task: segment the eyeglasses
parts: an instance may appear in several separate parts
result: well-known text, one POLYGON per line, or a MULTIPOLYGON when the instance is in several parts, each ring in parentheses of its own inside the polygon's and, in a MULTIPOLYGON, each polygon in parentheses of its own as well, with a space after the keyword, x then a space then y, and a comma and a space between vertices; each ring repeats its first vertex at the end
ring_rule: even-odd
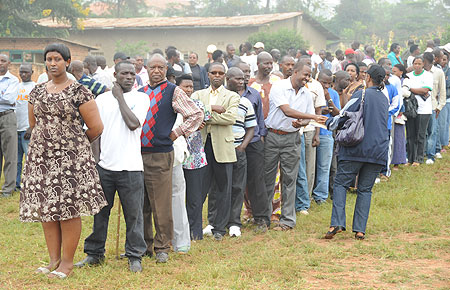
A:
POLYGON ((219 71, 215 71, 211 72, 208 72, 212 75, 220 75, 221 76, 225 74, 225 72, 219 71))

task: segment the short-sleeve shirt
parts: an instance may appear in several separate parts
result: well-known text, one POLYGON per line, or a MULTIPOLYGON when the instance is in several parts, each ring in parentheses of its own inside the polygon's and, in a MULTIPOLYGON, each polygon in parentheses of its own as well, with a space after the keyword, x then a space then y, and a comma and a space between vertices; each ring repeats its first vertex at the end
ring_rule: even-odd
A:
POLYGON ((117 99, 113 96, 112 92, 108 91, 98 96, 95 100, 97 104, 104 127, 100 142, 101 149, 100 156, 99 166, 107 170, 114 171, 143 171, 143 165, 141 153, 141 142, 140 137, 143 125, 150 105, 150 101, 148 97, 145 93, 134 91, 124 93, 124 98, 127 105, 138 119, 141 126, 132 132, 128 127, 122 117, 117 99))
MULTIPOLYGON (((308 82, 306 86, 311 93, 311 98, 312 96, 314 108, 316 108, 326 106, 326 102, 324 93, 322 85, 316 80, 311 78, 310 82, 308 82)), ((304 128, 303 132, 314 131, 315 127, 311 125, 309 125, 304 128)))
MULTIPOLYGON (((429 72, 424 70, 421 74, 416 75, 414 71, 407 74, 409 78, 409 84, 410 88, 427 88, 431 91, 433 87, 433 75, 429 72)), ((424 101, 421 96, 416 96, 418 103, 418 107, 417 114, 432 114, 432 101, 430 96, 424 101)), ((428 94, 430 95, 430 91, 428 94)))
POLYGON ((17 128, 18 132, 24 131, 29 128, 28 109, 28 104, 29 94, 36 84, 32 82, 23 82, 19 84, 17 97, 16 102, 16 106, 17 128))
POLYGON ((273 84, 270 94, 269 103, 269 112, 267 117, 265 120, 266 127, 287 132, 294 132, 300 129, 292 127, 292 122, 295 118, 287 117, 280 108, 281 105, 289 105, 293 109, 303 113, 311 114, 315 114, 313 102, 310 91, 304 87, 300 88, 298 92, 292 87, 291 78, 281 80, 273 84))
POLYGON ((246 132, 246 128, 249 128, 257 126, 257 123, 255 114, 252 103, 246 97, 241 97, 240 102, 238 106, 237 116, 236 121, 232 128, 235 140, 234 143, 236 147, 242 144, 246 132))

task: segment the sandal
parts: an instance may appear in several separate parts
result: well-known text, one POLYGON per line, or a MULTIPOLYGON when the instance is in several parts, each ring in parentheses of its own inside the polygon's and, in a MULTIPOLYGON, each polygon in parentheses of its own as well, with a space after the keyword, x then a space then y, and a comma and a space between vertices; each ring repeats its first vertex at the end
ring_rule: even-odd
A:
POLYGON ((38 274, 42 274, 47 275, 52 271, 59 267, 60 261, 59 259, 54 266, 49 265, 45 267, 40 267, 36 269, 35 273, 38 274), (50 266, 50 270, 49 268, 50 266))
POLYGON ((55 270, 55 271, 50 272, 47 276, 49 277, 47 278, 52 278, 65 279, 70 276, 71 273, 67 274, 55 270))
POLYGON ((288 231, 293 229, 293 228, 287 225, 283 224, 279 223, 281 224, 279 224, 272 229, 275 231, 288 231))
POLYGON ((330 231, 330 230, 327 232, 324 238, 327 239, 332 239, 336 234, 341 232, 345 230, 345 228, 341 226, 337 226, 333 227, 330 227, 330 229, 332 228, 334 229, 330 231))
POLYGON ((365 234, 361 232, 356 232, 355 235, 355 239, 358 240, 364 240, 365 238, 365 234))

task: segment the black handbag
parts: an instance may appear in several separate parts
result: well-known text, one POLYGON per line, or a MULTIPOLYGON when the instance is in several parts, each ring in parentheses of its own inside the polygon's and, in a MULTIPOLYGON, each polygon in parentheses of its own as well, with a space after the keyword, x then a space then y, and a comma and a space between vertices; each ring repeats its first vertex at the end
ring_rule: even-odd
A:
POLYGON ((358 111, 354 112, 350 112, 346 111, 343 113, 343 117, 348 117, 348 118, 343 125, 339 131, 337 132, 335 140, 339 145, 348 147, 357 145, 357 144, 361 143, 364 137, 364 124, 363 120, 364 112, 364 106, 365 88, 362 93, 361 101, 360 106, 358 111))
POLYGON ((403 114, 408 118, 417 118, 418 102, 415 94, 411 94, 410 97, 406 98, 404 98, 403 102, 405 110, 403 114))

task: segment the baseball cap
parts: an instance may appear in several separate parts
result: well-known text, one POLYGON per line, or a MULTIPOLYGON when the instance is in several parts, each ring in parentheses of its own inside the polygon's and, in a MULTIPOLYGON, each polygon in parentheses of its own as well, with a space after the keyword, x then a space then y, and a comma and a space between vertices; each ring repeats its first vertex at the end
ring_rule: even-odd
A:
POLYGON ((121 52, 116 52, 113 57, 113 60, 120 59, 125 60, 130 58, 126 56, 125 53, 121 52))
POLYGON ((252 47, 256 48, 260 48, 264 49, 264 44, 262 42, 258 42, 252 47))
POLYGON ((209 44, 211 45, 208 45, 207 49, 207 53, 211 53, 212 54, 215 50, 216 52, 217 48, 214 44, 209 44))
POLYGON ((344 54, 346 55, 351 54, 355 54, 355 51, 351 48, 349 48, 345 50, 344 54))

